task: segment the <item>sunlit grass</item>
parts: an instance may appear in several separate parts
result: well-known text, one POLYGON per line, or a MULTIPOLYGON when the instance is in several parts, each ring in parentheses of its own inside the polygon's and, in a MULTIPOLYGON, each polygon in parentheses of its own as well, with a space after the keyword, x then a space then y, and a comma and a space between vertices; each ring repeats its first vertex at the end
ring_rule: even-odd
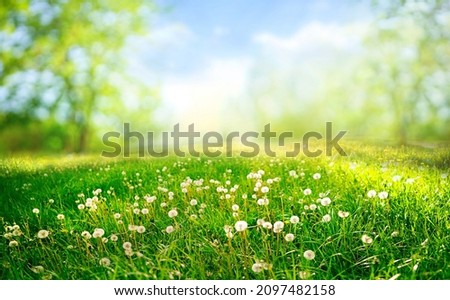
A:
POLYGON ((2 279, 212 279, 390 279, 450 279, 450 217, 449 152, 445 149, 404 148, 365 146, 356 143, 347 145, 348 156, 309 158, 301 156, 295 159, 259 157, 251 159, 235 158, 184 158, 107 160, 96 157, 18 158, 3 159, 0 168, 2 243, 0 250, 2 279))

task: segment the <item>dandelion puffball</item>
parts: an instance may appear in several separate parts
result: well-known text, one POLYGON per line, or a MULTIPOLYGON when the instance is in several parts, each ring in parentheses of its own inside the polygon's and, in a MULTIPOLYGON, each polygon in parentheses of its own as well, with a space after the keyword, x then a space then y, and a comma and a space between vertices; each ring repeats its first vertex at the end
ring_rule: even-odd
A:
POLYGON ((111 263, 109 259, 105 257, 101 259, 100 258, 99 264, 102 266, 106 267, 110 266, 110 262, 111 263))
POLYGON ((295 237, 294 234, 290 233, 289 233, 285 235, 285 239, 287 242, 291 242, 293 241, 295 237))
POLYGON ((338 211, 338 216, 341 218, 347 218, 349 216, 349 212, 343 211, 338 211))
POLYGON ((259 273, 263 271, 264 269, 263 264, 262 264, 258 262, 257 262, 253 264, 252 267, 252 271, 256 273, 259 273))
POLYGON ((41 239, 47 238, 49 234, 50 233, 46 230, 41 230, 37 233, 37 237, 41 239))
POLYGON ((169 234, 173 232, 174 231, 174 227, 170 225, 168 226, 167 226, 165 230, 167 234, 168 233, 169 234))
POLYGON ((241 232, 245 231, 248 227, 248 225, 246 221, 238 221, 235 223, 235 227, 236 231, 241 232))
POLYGON ((384 191, 378 193, 378 197, 383 200, 383 199, 387 199, 388 197, 388 192, 384 191))
POLYGON ((366 244, 371 244, 373 241, 373 239, 369 236, 365 234, 361 237, 362 242, 366 244))
POLYGON ((303 255, 305 259, 306 258, 308 260, 313 260, 315 258, 315 254, 314 251, 310 250, 306 250, 303 255))
POLYGON ((295 215, 293 215, 292 217, 291 215, 290 222, 290 223, 295 224, 299 223, 299 217, 295 215))
POLYGON ((322 221, 326 223, 331 221, 331 216, 328 214, 327 214, 322 217, 322 221))
POLYGON ((173 209, 169 211, 168 214, 169 217, 172 218, 176 217, 178 214, 177 210, 175 209, 173 209))
POLYGON ((327 197, 326 197, 322 199, 320 199, 320 202, 322 206, 326 206, 330 205, 331 201, 331 199, 327 197))
POLYGON ((374 190, 369 190, 367 194, 368 198, 374 198, 377 194, 378 193, 374 190))

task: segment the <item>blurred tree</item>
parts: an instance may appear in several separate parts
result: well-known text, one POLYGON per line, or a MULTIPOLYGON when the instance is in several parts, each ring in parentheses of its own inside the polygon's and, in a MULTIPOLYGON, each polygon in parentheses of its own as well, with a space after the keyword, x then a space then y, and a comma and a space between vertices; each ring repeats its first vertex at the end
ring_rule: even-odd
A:
POLYGON ((376 1, 374 6, 381 11, 381 16, 369 34, 366 41, 367 51, 366 64, 371 70, 361 70, 365 75, 360 78, 362 87, 367 90, 369 99, 366 103, 366 108, 373 108, 375 103, 379 105, 386 105, 387 109, 392 111, 392 120, 394 124, 396 136, 400 144, 406 144, 409 138, 450 138, 450 1, 442 0, 427 1, 407 0, 399 1, 376 1))
MULTIPOLYGON (((2 127, 39 120, 46 123, 58 124, 64 128, 64 133, 59 135, 62 139, 66 150, 82 152, 87 149, 89 137, 93 134, 93 119, 101 107, 121 112, 125 105, 121 98, 123 94, 120 83, 127 85, 136 85, 132 78, 124 72, 121 51, 128 38, 132 35, 144 33, 149 26, 148 21, 155 9, 151 1, 143 0, 114 1, 110 0, 3 0, 0 9, 0 122, 2 127)), ((154 89, 142 92, 147 87, 140 86, 140 92, 151 97, 155 95, 154 89)), ((155 99, 150 99, 148 112, 154 108, 155 99)))

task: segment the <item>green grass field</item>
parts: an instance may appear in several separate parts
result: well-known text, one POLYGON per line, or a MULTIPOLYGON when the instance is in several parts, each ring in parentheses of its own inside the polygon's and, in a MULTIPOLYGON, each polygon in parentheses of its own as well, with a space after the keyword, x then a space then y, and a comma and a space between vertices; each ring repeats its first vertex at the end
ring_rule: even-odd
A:
POLYGON ((450 154, 448 149, 390 148, 349 144, 346 148, 348 156, 311 158, 301 157, 293 159, 260 157, 252 159, 230 158, 103 159, 98 157, 18 158, 3 159, 0 164, 0 174, 2 242, 0 248, 0 279, 396 279, 450 279, 450 177, 450 154))

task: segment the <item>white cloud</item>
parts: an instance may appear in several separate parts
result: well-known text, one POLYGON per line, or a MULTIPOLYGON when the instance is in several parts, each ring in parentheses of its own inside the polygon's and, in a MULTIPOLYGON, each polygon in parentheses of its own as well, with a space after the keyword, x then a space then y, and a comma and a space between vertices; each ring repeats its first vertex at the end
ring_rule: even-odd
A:
POLYGON ((358 46, 362 36, 368 27, 366 23, 354 23, 347 25, 328 24, 319 22, 312 22, 300 28, 292 36, 282 37, 269 33, 258 33, 253 37, 253 41, 261 45, 264 49, 279 52, 308 52, 320 49, 348 50, 358 46))
POLYGON ((151 31, 149 35, 148 40, 152 43, 159 46, 175 46, 186 43, 192 40, 195 36, 193 32, 186 25, 182 23, 171 23, 161 27, 157 27, 151 31))

